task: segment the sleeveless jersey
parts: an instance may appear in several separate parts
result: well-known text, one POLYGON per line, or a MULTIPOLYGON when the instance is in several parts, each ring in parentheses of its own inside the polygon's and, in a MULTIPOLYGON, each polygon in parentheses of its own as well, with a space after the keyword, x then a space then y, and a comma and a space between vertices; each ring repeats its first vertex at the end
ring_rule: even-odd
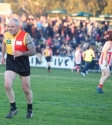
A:
POLYGON ((76 50, 75 55, 75 60, 76 64, 80 64, 81 62, 81 52, 78 50, 76 50))
POLYGON ((18 73, 20 72, 24 72, 23 73, 28 71, 28 72, 30 71, 30 67, 29 58, 28 56, 23 56, 15 57, 14 59, 13 52, 13 51, 17 51, 24 52, 28 51, 27 47, 25 43, 25 39, 27 34, 25 31, 21 30, 20 29, 16 36, 13 36, 9 33, 11 32, 6 32, 4 35, 4 42, 6 46, 6 51, 7 55, 6 62, 6 70, 10 70, 18 73))
POLYGON ((27 33, 25 31, 21 30, 20 30, 17 35, 13 37, 9 32, 6 32, 4 35, 4 42, 6 45, 6 50, 7 54, 13 55, 13 51, 17 51, 24 52, 28 50, 25 43, 25 38, 27 33))
POLYGON ((45 49, 44 52, 45 57, 50 56, 52 56, 52 49, 45 49))
POLYGON ((108 42, 105 43, 102 49, 101 55, 99 61, 99 63, 100 65, 104 63, 104 50, 106 45, 110 43, 111 45, 110 49, 108 50, 107 55, 108 64, 112 63, 111 62, 112 54, 112 43, 108 41, 108 42))

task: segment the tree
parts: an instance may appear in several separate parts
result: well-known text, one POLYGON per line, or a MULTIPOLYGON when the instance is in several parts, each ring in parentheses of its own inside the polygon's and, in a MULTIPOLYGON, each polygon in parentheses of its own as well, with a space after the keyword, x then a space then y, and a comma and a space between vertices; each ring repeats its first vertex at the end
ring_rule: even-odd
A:
POLYGON ((111 0, 107 0, 107 5, 102 12, 105 13, 112 14, 112 1, 111 0))
POLYGON ((4 0, 4 2, 12 3, 11 4, 11 5, 13 12, 15 12, 19 14, 19 13, 23 11, 28 14, 31 14, 36 16, 37 15, 41 15, 45 13, 47 11, 57 8, 64 9, 68 11, 70 13, 72 13, 82 11, 89 12, 93 14, 94 15, 100 14, 103 13, 107 13, 112 14, 112 4, 111 0, 4 0))

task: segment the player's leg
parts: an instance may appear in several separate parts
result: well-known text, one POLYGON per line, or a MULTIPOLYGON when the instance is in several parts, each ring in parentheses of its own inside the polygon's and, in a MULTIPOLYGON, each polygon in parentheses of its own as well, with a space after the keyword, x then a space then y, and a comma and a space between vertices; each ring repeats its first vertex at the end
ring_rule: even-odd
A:
POLYGON ((49 74, 51 71, 51 58, 50 55, 47 59, 48 69, 49 74))
POLYGON ((5 81, 4 85, 6 92, 6 94, 8 98, 10 103, 10 107, 11 107, 9 112, 7 116, 5 117, 7 118, 11 118, 15 115, 16 115, 18 111, 17 110, 15 101, 15 97, 14 92, 12 88, 12 83, 13 85, 14 80, 16 77, 16 73, 12 71, 5 71, 5 81))
POLYGON ((50 70, 51 66, 50 68, 51 64, 50 62, 51 58, 48 56, 46 57, 47 65, 47 70, 50 74, 50 70))
POLYGON ((80 69, 80 63, 77 67, 77 73, 79 73, 80 69))
POLYGON ((108 69, 103 69, 102 71, 102 75, 100 81, 99 81, 102 86, 108 78, 109 76, 110 78, 110 69, 106 68, 108 69))
POLYGON ((90 67, 91 63, 92 62, 88 62, 86 66, 85 72, 87 76, 88 75, 88 71, 90 67))
POLYGON ((71 72, 73 72, 76 68, 76 62, 74 62, 74 65, 72 69, 71 67, 71 72))
POLYGON ((49 61, 47 62, 48 66, 48 71, 50 74, 51 70, 51 62, 49 61))
POLYGON ((81 73, 84 77, 88 66, 88 62, 85 61, 85 64, 83 69, 81 73))
POLYGON ((108 68, 104 69, 102 69, 102 74, 100 79, 99 82, 97 89, 97 90, 99 93, 103 93, 102 89, 103 85, 110 76, 110 69, 108 68))
POLYGON ((30 76, 20 76, 22 83, 22 87, 26 96, 27 104, 27 113, 26 118, 32 118, 33 113, 32 112, 32 105, 33 95, 30 85, 30 76))

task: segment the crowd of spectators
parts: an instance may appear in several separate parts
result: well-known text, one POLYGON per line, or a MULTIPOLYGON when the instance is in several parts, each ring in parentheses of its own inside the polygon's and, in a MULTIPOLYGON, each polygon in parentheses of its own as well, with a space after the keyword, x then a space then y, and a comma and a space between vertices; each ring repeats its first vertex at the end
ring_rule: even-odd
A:
MULTIPOLYGON (((22 29, 28 32, 31 36, 34 42, 36 48, 39 47, 40 47, 41 53, 45 48, 46 44, 48 44, 52 49, 54 57, 55 56, 60 56, 64 57, 68 56, 71 58, 75 57, 74 56, 74 52, 76 47, 79 46, 81 47, 81 52, 85 51, 90 44, 94 46, 94 50, 96 55, 96 59, 98 59, 103 45, 107 39, 110 34, 112 34, 112 26, 111 22, 103 21, 104 22, 99 21, 81 20, 76 20, 69 16, 68 17, 64 16, 63 17, 55 16, 51 17, 49 16, 45 16, 35 17, 31 15, 27 16, 24 14, 20 15, 14 14, 9 15, 11 16, 0 16, 0 47, 1 45, 4 32, 7 30, 7 24, 10 18, 16 18, 20 20, 21 28, 22 29)), ((1 47, 0 49, 1 51, 1 47)))

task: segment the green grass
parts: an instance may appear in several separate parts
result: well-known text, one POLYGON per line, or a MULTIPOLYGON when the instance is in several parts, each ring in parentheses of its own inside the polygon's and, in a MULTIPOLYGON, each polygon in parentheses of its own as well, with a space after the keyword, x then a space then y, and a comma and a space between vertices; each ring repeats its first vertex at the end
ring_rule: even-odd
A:
POLYGON ((5 66, 0 66, 0 72, 1 70, 0 79, 0 112, 0 125, 112 125, 112 80, 111 76, 105 84, 103 90, 106 92, 103 94, 97 94, 96 92, 96 88, 101 74, 99 73, 90 73, 88 76, 84 77, 79 74, 75 73, 76 72, 72 73, 68 70, 52 69, 52 73, 47 73, 45 68, 31 68, 31 85, 33 93, 34 98, 33 99, 33 109, 34 115, 32 119, 27 119, 25 118, 26 112, 26 101, 25 96, 22 89, 21 84, 19 77, 17 77, 14 83, 13 88, 15 92, 17 106, 19 111, 18 114, 11 119, 6 119, 5 117, 9 110, 9 103, 6 96, 4 88, 4 78, 3 74, 5 70, 5 66))

